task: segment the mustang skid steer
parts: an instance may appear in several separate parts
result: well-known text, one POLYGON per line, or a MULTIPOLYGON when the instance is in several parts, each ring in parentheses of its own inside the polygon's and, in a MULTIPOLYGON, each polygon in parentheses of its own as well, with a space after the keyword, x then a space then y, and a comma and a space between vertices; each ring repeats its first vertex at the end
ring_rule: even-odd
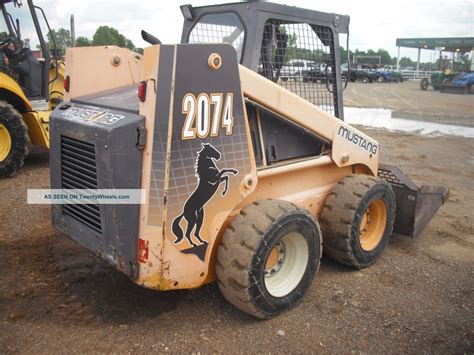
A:
POLYGON ((443 187, 417 186, 397 168, 379 164, 380 144, 343 121, 338 35, 347 31, 349 17, 266 3, 254 2, 194 8, 188 5, 181 8, 185 19, 182 44, 164 45, 147 33, 141 33, 152 45, 144 50, 143 56, 115 47, 73 48, 66 53, 66 75, 70 84, 63 103, 54 110, 51 131, 51 184, 54 189, 145 189, 147 201, 142 205, 63 204, 53 205, 53 223, 57 229, 109 262, 139 285, 158 290, 196 288, 216 280, 226 299, 242 310, 256 317, 270 318, 295 305, 305 295, 317 273, 322 252, 340 263, 359 269, 374 263, 380 256, 393 232, 417 237, 445 199, 448 191, 443 187), (326 64, 328 80, 320 83, 282 82, 278 71, 291 56, 326 64), (289 36, 295 38, 299 52, 289 47, 289 36))

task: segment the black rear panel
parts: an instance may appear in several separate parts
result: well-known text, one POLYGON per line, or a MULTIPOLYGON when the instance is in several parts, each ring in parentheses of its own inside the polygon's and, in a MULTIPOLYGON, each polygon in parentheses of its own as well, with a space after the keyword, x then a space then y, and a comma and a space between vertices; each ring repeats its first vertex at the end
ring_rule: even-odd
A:
MULTIPOLYGON (((121 110, 76 103, 61 103, 51 115, 51 145, 50 160, 52 189, 92 190, 103 189, 141 189, 142 154, 141 139, 139 135, 144 134, 144 117, 121 110)), ((135 277, 135 266, 138 246, 139 204, 98 204, 87 201, 86 203, 52 205, 53 226, 86 248, 97 254, 131 277, 135 277)))

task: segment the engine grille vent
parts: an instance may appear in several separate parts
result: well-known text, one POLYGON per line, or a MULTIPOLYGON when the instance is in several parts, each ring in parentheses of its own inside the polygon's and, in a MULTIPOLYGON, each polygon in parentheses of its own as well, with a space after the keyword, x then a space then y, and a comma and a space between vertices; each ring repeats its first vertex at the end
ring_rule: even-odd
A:
MULTIPOLYGON (((98 188, 95 149, 95 145, 67 137, 62 135, 61 140, 61 185, 63 189, 74 189, 85 190, 90 189, 94 190, 98 188)), ((62 204, 63 214, 68 215, 99 233, 102 233, 101 214, 99 204, 83 204, 77 203, 75 204, 62 204)))

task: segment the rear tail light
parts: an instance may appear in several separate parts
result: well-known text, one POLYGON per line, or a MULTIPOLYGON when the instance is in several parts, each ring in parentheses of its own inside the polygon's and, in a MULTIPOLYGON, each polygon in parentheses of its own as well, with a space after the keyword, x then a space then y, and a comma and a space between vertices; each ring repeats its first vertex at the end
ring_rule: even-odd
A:
POLYGON ((66 76, 63 83, 65 91, 68 92, 69 92, 70 88, 70 76, 68 76, 70 75, 66 76))
POLYGON ((138 261, 141 263, 145 263, 148 261, 149 255, 149 241, 144 240, 140 238, 139 237, 138 252, 138 261))
POLYGON ((141 102, 144 102, 146 99, 146 94, 147 82, 145 81, 141 81, 138 88, 138 97, 141 102))

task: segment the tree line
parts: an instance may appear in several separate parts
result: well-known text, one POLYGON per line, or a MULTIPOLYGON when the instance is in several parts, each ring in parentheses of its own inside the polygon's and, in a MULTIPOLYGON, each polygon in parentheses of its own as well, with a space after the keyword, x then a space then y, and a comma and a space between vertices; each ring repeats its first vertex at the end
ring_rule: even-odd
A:
MULTIPOLYGON (((143 48, 137 48, 131 40, 127 38, 116 29, 108 26, 99 26, 91 39, 84 36, 80 36, 75 39, 75 47, 99 46, 108 45, 114 45, 126 48, 143 54, 143 48)), ((54 47, 53 34, 56 41, 56 47, 61 51, 59 52, 64 53, 65 49, 72 46, 72 39, 70 31, 64 28, 60 28, 57 30, 51 30, 47 35, 49 49, 54 47)))
MULTIPOLYGON (((139 53, 143 53, 143 48, 137 48, 131 40, 127 38, 116 29, 108 26, 99 26, 91 39, 84 36, 80 36, 76 38, 76 47, 115 45, 120 47, 124 47, 139 53)), ((312 50, 298 47, 297 42, 297 38, 295 34, 289 34, 288 39, 288 44, 285 62, 293 59, 316 58, 324 59, 327 54, 321 49, 312 50)), ((57 48, 60 55, 65 53, 65 49, 72 46, 72 40, 70 30, 63 28, 56 30, 51 30, 47 35, 47 44, 50 49, 55 47, 53 36, 54 36, 57 48)), ((354 56, 380 56, 382 65, 391 65, 395 66, 397 63, 397 58, 391 56, 387 50, 381 48, 377 50, 370 49, 363 51, 356 49, 353 51, 349 49, 349 58, 352 63, 354 56)), ((435 63, 429 62, 421 62, 419 66, 420 70, 441 70, 449 64, 451 58, 438 58, 435 63)), ((454 62, 455 69, 470 68, 471 61, 467 53, 456 53, 454 62)), ((400 58, 399 63, 401 67, 416 67, 416 62, 405 56, 400 58)), ((340 46, 340 51, 341 63, 347 62, 347 52, 345 48, 340 46)), ((6 32, 0 32, 0 42, 9 37, 6 32)), ((24 37, 23 41, 25 46, 29 46, 30 40, 24 37)), ((38 44, 37 49, 40 49, 38 44)))

